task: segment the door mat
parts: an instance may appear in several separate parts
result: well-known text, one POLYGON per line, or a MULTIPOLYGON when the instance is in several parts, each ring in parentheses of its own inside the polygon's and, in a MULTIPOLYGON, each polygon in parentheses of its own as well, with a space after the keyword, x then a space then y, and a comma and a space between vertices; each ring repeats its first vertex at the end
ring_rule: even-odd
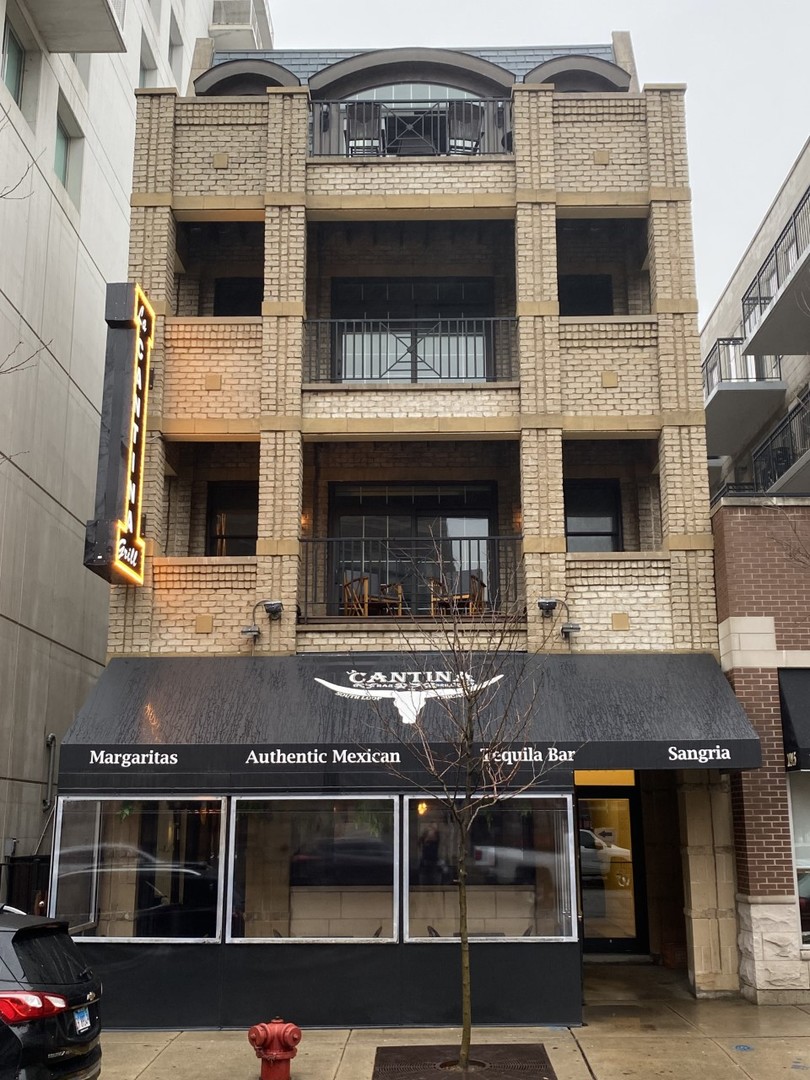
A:
POLYGON ((465 1076, 473 1080, 557 1080, 543 1044, 516 1044, 478 1044, 471 1047, 469 1070, 464 1075, 446 1066, 458 1056, 458 1044, 446 1045, 415 1045, 380 1047, 376 1051, 372 1080, 439 1080, 444 1077, 448 1080, 465 1076))

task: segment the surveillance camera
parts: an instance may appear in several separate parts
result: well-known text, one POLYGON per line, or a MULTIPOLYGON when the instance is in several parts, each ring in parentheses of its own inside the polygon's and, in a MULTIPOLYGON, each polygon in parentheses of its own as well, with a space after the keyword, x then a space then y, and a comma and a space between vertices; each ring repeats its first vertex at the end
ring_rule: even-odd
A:
POLYGON ((280 620, 284 609, 283 607, 283 603, 279 601, 265 601, 263 604, 265 611, 271 620, 275 621, 280 620))
POLYGON ((558 602, 555 598, 540 598, 538 601, 538 607, 541 613, 544 618, 550 618, 555 610, 558 602))

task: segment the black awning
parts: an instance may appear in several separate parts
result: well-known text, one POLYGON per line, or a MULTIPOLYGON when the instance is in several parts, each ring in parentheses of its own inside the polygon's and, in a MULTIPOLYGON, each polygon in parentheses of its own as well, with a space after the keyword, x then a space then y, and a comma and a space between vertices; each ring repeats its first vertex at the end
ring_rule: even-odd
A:
POLYGON ((810 770, 810 669, 784 669, 779 671, 780 699, 786 761, 787 769, 810 770))
MULTIPOLYGON (((375 786, 400 787, 383 756, 400 750, 417 714, 440 743, 446 715, 444 703, 457 695, 459 673, 447 671, 447 656, 429 653, 357 653, 264 658, 120 658, 111 661, 63 742, 60 765, 61 791, 118 790, 336 790, 375 786)), ((712 656, 681 654, 548 656, 513 653, 493 661, 478 654, 470 654, 467 677, 482 683, 489 678, 484 715, 510 714, 522 730, 511 751, 548 768, 546 782, 570 782, 571 769, 612 769, 751 768, 761 764, 759 740, 712 656)), ((399 771, 409 771, 404 757, 399 771)))

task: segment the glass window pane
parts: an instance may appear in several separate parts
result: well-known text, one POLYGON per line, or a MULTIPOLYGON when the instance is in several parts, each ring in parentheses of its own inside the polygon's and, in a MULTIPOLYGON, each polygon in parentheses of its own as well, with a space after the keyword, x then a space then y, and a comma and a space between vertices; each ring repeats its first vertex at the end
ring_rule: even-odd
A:
POLYGON ((66 920, 80 936, 128 938, 212 938, 216 937, 220 875, 221 801, 134 800, 68 801, 63 802, 57 870, 55 915, 66 920))
POLYGON ((797 875, 797 885, 800 913, 802 942, 810 945, 810 772, 790 772, 789 777, 794 847, 794 859, 797 875))
MULTIPOLYGON (((530 797, 505 800, 479 814, 468 839, 466 862, 468 889, 468 926, 471 935, 486 937, 572 937, 570 806, 564 797, 530 797)), ((455 936, 459 933, 457 836, 449 809, 436 799, 408 799, 408 937, 417 939, 455 936)))
POLYGON ((636 934, 632 841, 629 798, 580 798, 578 802, 580 871, 585 937, 613 939, 634 938, 636 934))
POLYGON ((70 141, 69 136, 62 122, 57 117, 54 167, 57 175, 63 185, 67 185, 67 181, 69 158, 69 149, 70 141))
POLYGON ((25 54, 22 45, 8 21, 6 21, 4 28, 2 67, 3 80, 15 101, 19 106, 22 96, 22 88, 25 54))
POLYGON ((394 933, 395 895, 394 891, 395 815, 393 799, 302 799, 298 800, 238 800, 235 819, 236 855, 232 896, 231 933, 233 937, 321 939, 348 938, 392 938, 394 933))

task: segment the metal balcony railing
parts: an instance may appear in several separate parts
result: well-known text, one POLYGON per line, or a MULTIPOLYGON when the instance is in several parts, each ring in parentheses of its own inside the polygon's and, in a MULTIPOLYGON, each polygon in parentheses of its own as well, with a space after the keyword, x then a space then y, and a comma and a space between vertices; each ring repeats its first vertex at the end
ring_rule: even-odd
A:
POLYGON ((793 213, 787 225, 764 261, 742 298, 743 329, 746 336, 751 335, 776 294, 810 244, 810 189, 808 189, 793 213))
POLYGON ((258 22, 256 14, 254 0, 213 0, 211 21, 213 26, 249 26, 258 34, 258 22))
POLYGON ((810 391, 808 391, 795 407, 785 417, 762 444, 754 450, 752 455, 755 481, 759 488, 766 491, 774 484, 801 458, 810 450, 810 391))
POLYGON ((377 539, 344 538, 303 540, 299 587, 299 616, 304 622, 329 618, 448 618, 513 617, 525 610, 525 586, 522 579, 521 537, 482 536, 456 539, 420 537, 377 539))
POLYGON ((381 383, 394 382, 423 383, 440 381, 463 382, 490 382, 509 381, 515 377, 517 350, 517 321, 506 318, 465 319, 369 320, 309 320, 305 325, 304 381, 340 383, 364 382, 381 383))
POLYGON ((485 154, 506 154, 512 152, 511 102, 507 99, 479 99, 456 98, 442 101, 410 101, 351 100, 314 102, 311 107, 311 151, 314 156, 370 157, 433 156, 475 156, 485 154))
POLYGON ((708 398, 711 392, 720 382, 737 381, 756 382, 770 380, 777 380, 781 378, 781 358, 777 356, 767 356, 761 357, 749 356, 741 353, 742 338, 719 338, 702 364, 704 391, 704 397, 708 398))

